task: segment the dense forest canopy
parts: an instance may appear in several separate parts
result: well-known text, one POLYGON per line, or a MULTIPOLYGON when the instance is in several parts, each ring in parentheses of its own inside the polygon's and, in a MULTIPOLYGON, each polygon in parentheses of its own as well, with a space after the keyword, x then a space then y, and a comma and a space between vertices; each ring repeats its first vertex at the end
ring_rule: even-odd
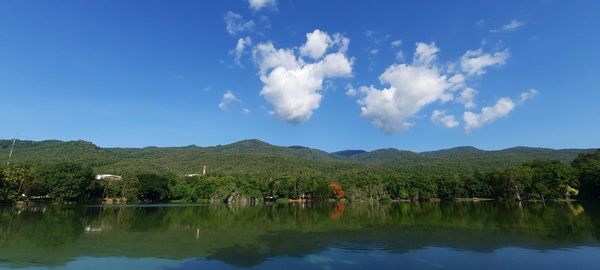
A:
MULTIPOLYGON (((405 199, 416 200, 469 198, 473 197, 515 200, 549 200, 578 198, 595 199, 599 197, 600 152, 586 149, 567 149, 559 150, 519 147, 495 151, 486 151, 471 147, 463 147, 420 153, 389 148, 371 151, 353 150, 330 153, 300 146, 285 147, 272 145, 256 140, 246 140, 227 145, 210 147, 187 146, 183 147, 101 148, 86 141, 16 141, 11 163, 0 170, 0 201, 16 201, 24 194, 28 196, 48 196, 56 201, 81 201, 111 197, 124 197, 131 201, 161 201, 177 199, 187 201, 255 202, 267 198, 338 198, 330 187, 333 183, 343 188, 345 200, 376 200, 405 199), (121 181, 95 180, 95 174, 115 174, 124 176, 121 181), (205 165, 207 169, 206 175, 201 174, 205 165)), ((0 156, 8 156, 13 141, 0 139, 0 156)))

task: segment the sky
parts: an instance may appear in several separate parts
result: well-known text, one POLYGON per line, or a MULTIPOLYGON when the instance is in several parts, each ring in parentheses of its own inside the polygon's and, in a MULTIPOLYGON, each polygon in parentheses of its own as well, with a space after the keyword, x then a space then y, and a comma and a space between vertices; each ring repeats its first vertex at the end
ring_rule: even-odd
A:
POLYGON ((0 113, 3 117, 0 138, 86 140, 103 147, 181 146, 190 145, 208 146, 231 143, 243 139, 258 139, 277 145, 299 145, 327 150, 394 148, 417 151, 425 151, 468 145, 490 150, 519 146, 558 148, 600 148, 600 1, 466 1, 228 0, 224 1, 42 0, 18 1, 0 1, 0 113))

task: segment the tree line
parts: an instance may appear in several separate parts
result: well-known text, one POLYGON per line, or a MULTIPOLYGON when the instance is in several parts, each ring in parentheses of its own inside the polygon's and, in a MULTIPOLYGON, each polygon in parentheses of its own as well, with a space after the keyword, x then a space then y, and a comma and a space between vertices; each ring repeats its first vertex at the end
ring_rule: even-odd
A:
POLYGON ((538 160, 507 168, 485 172, 440 174, 434 169, 410 172, 390 170, 348 170, 332 168, 329 172, 307 171, 293 171, 286 174, 274 176, 267 173, 228 175, 213 174, 188 177, 171 173, 152 173, 140 171, 124 171, 122 180, 112 181, 95 179, 94 168, 77 163, 63 163, 40 165, 14 164, 0 167, 0 202, 13 202, 37 196, 45 196, 55 202, 88 202, 111 198, 126 198, 128 202, 155 202, 176 200, 186 202, 239 202, 252 203, 270 199, 297 199, 301 198, 318 199, 347 199, 352 201, 371 200, 450 200, 464 198, 489 198, 507 200, 529 200, 600 199, 600 150, 592 153, 581 153, 571 164, 550 160, 538 160))

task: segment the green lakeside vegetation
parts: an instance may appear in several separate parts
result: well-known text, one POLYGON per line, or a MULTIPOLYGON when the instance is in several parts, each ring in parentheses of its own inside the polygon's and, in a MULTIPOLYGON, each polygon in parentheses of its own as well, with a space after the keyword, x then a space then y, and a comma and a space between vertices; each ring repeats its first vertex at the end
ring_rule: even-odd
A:
MULTIPOLYGON (((329 186, 334 183, 342 187, 345 199, 352 201, 421 200, 451 200, 465 198, 489 198, 507 200, 541 200, 600 199, 600 150, 556 150, 520 147, 497 151, 483 151, 469 146, 431 152, 417 153, 392 149, 383 149, 370 152, 348 151, 333 153, 302 147, 279 147, 255 140, 247 140, 225 146, 205 147, 152 147, 139 149, 100 148, 88 142, 78 141, 73 142, 47 141, 42 142, 18 141, 11 165, 2 166, 0 170, 0 201, 13 202, 20 199, 21 194, 32 196, 48 196, 53 202, 92 202, 107 198, 126 198, 128 202, 230 202, 252 203, 262 201, 265 197, 298 199, 304 196, 310 199, 321 200, 341 197, 329 186), (117 181, 95 180, 95 174, 120 174, 124 179, 117 181), (206 175, 186 176, 186 174, 198 174, 205 164, 208 168, 206 175)), ((12 141, 0 141, 0 155, 8 154, 12 141)))

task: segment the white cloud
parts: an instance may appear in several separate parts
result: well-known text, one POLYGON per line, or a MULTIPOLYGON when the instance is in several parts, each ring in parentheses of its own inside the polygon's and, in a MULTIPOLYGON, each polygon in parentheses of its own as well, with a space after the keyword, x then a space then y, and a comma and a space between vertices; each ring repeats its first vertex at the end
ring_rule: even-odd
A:
POLYGON ((398 51, 395 55, 395 57, 396 61, 400 62, 404 62, 405 61, 405 57, 403 51, 398 51))
POLYGON ((350 41, 350 39, 339 33, 334 33, 332 37, 332 44, 329 46, 337 46, 338 48, 338 52, 346 54, 345 53, 347 52, 350 41))
POLYGON ((248 114, 252 111, 247 108, 243 108, 242 111, 242 113, 247 114, 248 114))
POLYGON ((393 47, 398 47, 402 45, 402 40, 395 40, 393 41, 389 44, 393 47))
POLYGON ((351 85, 353 84, 347 84, 345 88, 346 90, 346 92, 345 92, 347 96, 353 97, 357 95, 358 93, 358 91, 351 85))
POLYGON ((228 11, 225 16, 224 18, 226 25, 226 29, 230 35, 235 35, 239 33, 249 31, 253 31, 256 25, 254 21, 253 20, 245 21, 242 16, 238 14, 231 11, 228 11))
POLYGON ((257 11, 263 8, 268 7, 275 7, 277 3, 276 4, 276 0, 249 0, 249 6, 251 10, 257 11))
POLYGON ((416 50, 413 59, 413 63, 414 65, 423 66, 428 66, 434 62, 436 59, 438 51, 439 53, 439 49, 435 44, 435 43, 428 44, 420 42, 416 44, 416 50))
POLYGON ((464 89, 463 90, 458 98, 458 102, 462 103, 463 104, 465 109, 471 109, 475 108, 476 105, 474 101, 475 97, 478 91, 472 88, 468 87, 464 89))
POLYGON ((512 19, 508 24, 504 25, 498 29, 493 29, 489 31, 491 32, 510 32, 515 31, 525 25, 525 22, 520 21, 512 19))
POLYGON ((379 52, 379 50, 377 49, 372 49, 368 52, 373 56, 376 56, 379 52))
POLYGON ((318 28, 311 33, 307 33, 306 36, 307 40, 305 44, 300 48, 300 52, 302 56, 308 56, 314 59, 319 59, 325 53, 328 48, 333 42, 329 35, 325 32, 321 32, 318 28))
MULTIPOLYGON (((472 76, 485 74, 487 68, 504 64, 509 55, 508 50, 494 53, 485 53, 481 50, 469 50, 461 57, 459 62, 450 62, 444 65, 440 65, 437 59, 440 49, 433 43, 417 43, 411 64, 394 64, 387 68, 379 78, 380 82, 390 87, 381 89, 371 86, 360 87, 360 93, 364 96, 357 101, 361 107, 361 115, 370 120, 373 125, 386 133, 395 133, 403 131, 414 125, 409 120, 425 107, 436 102, 444 103, 454 99, 463 105, 468 110, 475 108, 475 97, 478 91, 468 86, 472 76), (460 90, 460 94, 455 93, 460 90)), ((507 98, 499 101, 495 106, 482 108, 482 113, 465 112, 464 116, 467 130, 481 126, 507 114, 514 108, 514 102, 507 98)), ((434 110, 430 120, 448 127, 455 127, 460 125, 455 116, 446 114, 444 110, 434 110)))
POLYGON ((345 52, 349 43, 348 39, 339 34, 331 36, 316 29, 314 32, 307 34, 307 42, 300 51, 301 55, 311 56, 316 62, 308 63, 302 58, 296 56, 296 52, 292 49, 276 49, 272 43, 262 43, 257 45, 253 52, 254 58, 260 69, 260 78, 264 85, 260 93, 274 106, 273 114, 290 123, 299 123, 307 121, 319 106, 322 98, 323 79, 344 76, 350 76, 352 72, 352 61, 346 57, 345 52), (327 50, 336 44, 339 51, 326 54, 327 50), (327 47, 322 51, 321 43, 322 39, 327 41, 327 47), (319 42, 310 43, 311 38, 318 37, 319 42), (323 39, 322 33, 326 35, 323 39))
POLYGON ((432 122, 442 125, 448 128, 453 128, 458 126, 459 124, 454 115, 447 115, 445 111, 435 110, 432 113, 431 118, 430 118, 432 122))
POLYGON ((239 38, 237 42, 236 47, 232 52, 230 53, 234 55, 234 61, 238 66, 243 67, 241 63, 241 58, 244 52, 246 47, 252 44, 251 38, 250 37, 246 37, 244 38, 239 38))
POLYGON ((534 89, 532 88, 520 94, 519 102, 522 103, 526 102, 527 100, 535 98, 538 94, 539 96, 539 91, 536 89, 534 89))
POLYGON ((500 118, 506 117, 514 108, 515 104, 511 99, 507 97, 503 97, 498 100, 494 106, 488 107, 483 107, 480 113, 476 113, 469 111, 464 112, 463 117, 465 124, 465 130, 468 132, 476 128, 482 127, 484 125, 492 122, 500 118))
POLYGON ((272 43, 261 43, 256 46, 253 51, 253 57, 255 61, 259 65, 260 73, 263 74, 267 72, 270 69, 281 66, 287 69, 296 69, 305 62, 301 59, 297 59, 293 50, 291 49, 275 49, 272 43))
POLYGON ((471 76, 476 75, 482 75, 486 73, 486 68, 494 66, 499 66, 505 64, 509 54, 508 50, 492 53, 494 54, 484 53, 481 48, 477 50, 469 50, 461 57, 460 61, 460 65, 462 69, 466 74, 471 76))
POLYGON ((441 73, 433 63, 439 50, 434 44, 417 43, 413 64, 398 64, 390 66, 379 78, 381 83, 391 85, 387 88, 379 89, 372 86, 368 87, 361 87, 361 91, 365 96, 357 102, 361 105, 361 115, 369 119, 373 125, 387 133, 396 133, 408 129, 413 125, 408 120, 424 107, 436 101, 447 101, 452 99, 451 91, 455 85, 446 75, 441 73))
POLYGON ((223 110, 227 110, 229 104, 235 101, 239 101, 239 100, 232 91, 228 90, 224 93, 224 94, 221 101, 218 105, 219 108, 223 110))
POLYGON ((448 80, 451 84, 451 90, 453 90, 453 91, 464 87, 466 82, 466 79, 464 75, 460 73, 459 73, 452 75, 448 80))

